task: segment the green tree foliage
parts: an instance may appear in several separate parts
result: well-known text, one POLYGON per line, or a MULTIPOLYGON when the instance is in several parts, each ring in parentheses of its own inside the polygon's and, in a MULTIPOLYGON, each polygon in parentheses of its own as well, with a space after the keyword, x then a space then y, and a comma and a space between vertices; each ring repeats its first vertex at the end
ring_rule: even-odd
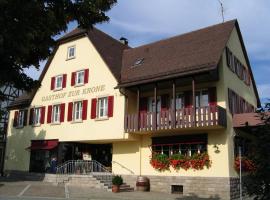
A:
MULTIPOLYGON (((7 83, 12 83, 17 88, 29 91, 33 86, 37 86, 39 83, 28 76, 24 73, 24 69, 31 67, 39 68, 39 62, 46 59, 50 55, 55 44, 54 37, 67 29, 67 25, 72 21, 76 21, 81 28, 88 28, 97 23, 105 22, 109 20, 109 17, 105 14, 118 0, 0 0, 0 83, 0 87, 7 83)), ((4 96, 4 94, 0 94, 0 98, 4 96)))
POLYGON ((253 154, 252 159, 256 166, 256 170, 254 173, 250 173, 247 177, 244 178, 244 182, 247 189, 247 191, 250 195, 255 196, 255 199, 260 200, 270 200, 270 115, 268 114, 270 106, 270 104, 266 104, 266 109, 261 111, 260 116, 264 122, 264 125, 260 126, 252 131, 256 138, 253 142, 253 154))

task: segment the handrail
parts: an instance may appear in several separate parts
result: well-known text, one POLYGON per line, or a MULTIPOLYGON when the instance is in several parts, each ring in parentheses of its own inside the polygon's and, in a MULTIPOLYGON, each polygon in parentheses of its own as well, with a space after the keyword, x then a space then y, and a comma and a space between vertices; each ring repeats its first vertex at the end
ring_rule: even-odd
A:
POLYGON ((116 161, 112 161, 112 163, 118 164, 119 166, 125 169, 131 173, 132 174, 136 174, 134 172, 126 167, 120 163, 116 161))
POLYGON ((81 174, 85 175, 92 174, 100 172, 112 175, 112 173, 108 170, 107 170, 105 166, 95 160, 69 160, 60 165, 56 167, 56 174, 60 175, 61 174, 81 174))

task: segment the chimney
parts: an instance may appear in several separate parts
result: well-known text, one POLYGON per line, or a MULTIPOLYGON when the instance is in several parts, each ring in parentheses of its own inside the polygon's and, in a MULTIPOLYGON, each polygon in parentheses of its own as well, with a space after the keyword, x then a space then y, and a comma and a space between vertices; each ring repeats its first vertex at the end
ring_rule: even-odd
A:
POLYGON ((124 37, 122 37, 119 39, 122 44, 127 45, 128 45, 128 39, 124 37))

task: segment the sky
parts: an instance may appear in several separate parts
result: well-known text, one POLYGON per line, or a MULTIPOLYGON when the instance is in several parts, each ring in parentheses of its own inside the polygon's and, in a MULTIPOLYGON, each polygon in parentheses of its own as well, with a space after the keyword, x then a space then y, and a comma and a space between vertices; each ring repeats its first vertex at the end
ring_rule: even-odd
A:
MULTIPOLYGON (((96 25, 95 26, 118 40, 122 36, 128 39, 130 47, 135 47, 152 42, 188 32, 222 22, 221 6, 218 0, 118 0, 118 2, 107 14, 110 18, 109 22, 96 25)), ((270 97, 270 77, 269 79, 270 70, 270 0, 220 0, 223 4, 225 21, 236 19, 238 20, 255 79, 260 97, 264 102, 270 97)), ((26 72, 35 79, 38 78, 46 62, 41 62, 41 67, 39 72, 32 68, 26 72)), ((72 29, 76 28, 76 23, 70 23, 67 32, 71 31, 72 29)))

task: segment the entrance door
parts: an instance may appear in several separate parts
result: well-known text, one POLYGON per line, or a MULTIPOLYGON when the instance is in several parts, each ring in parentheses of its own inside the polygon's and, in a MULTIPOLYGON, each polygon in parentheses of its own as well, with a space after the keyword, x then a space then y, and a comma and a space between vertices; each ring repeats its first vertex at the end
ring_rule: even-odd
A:
POLYGON ((107 167, 111 167, 112 157, 112 144, 94 144, 92 145, 91 146, 91 153, 92 159, 97 161, 107 167))

